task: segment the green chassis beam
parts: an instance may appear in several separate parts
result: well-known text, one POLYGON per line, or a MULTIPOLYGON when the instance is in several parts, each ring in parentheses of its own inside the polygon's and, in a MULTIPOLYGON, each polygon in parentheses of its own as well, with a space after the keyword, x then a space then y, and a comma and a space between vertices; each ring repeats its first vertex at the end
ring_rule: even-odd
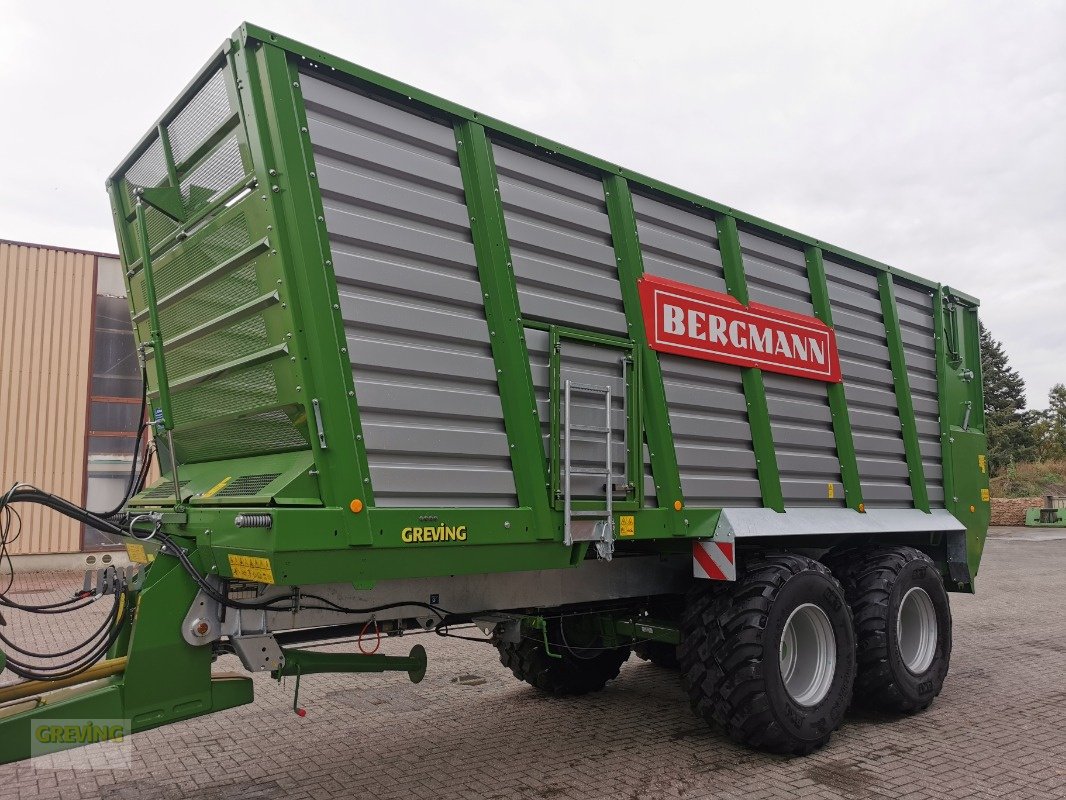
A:
MULTIPOLYGON (((253 698, 252 681, 247 676, 211 675, 212 652, 209 646, 195 647, 184 642, 180 629, 199 587, 174 558, 161 556, 148 567, 145 582, 139 594, 129 636, 126 668, 123 674, 12 704, 0 711, 0 764, 31 758, 41 727, 53 721, 120 722, 128 734, 251 702, 253 698)), ((53 749, 66 749, 84 744, 78 740, 59 744, 53 749)), ((199 561, 196 550, 189 553, 195 565, 199 561)))

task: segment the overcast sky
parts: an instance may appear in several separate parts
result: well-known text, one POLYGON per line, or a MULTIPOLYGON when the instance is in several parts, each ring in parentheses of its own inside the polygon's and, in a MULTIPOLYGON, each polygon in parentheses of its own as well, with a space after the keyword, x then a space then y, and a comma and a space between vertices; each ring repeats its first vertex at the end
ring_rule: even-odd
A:
POLYGON ((245 19, 606 159, 981 297, 983 318, 1027 381, 1029 405, 1044 408, 1049 387, 1066 377, 1066 2, 755 2, 751 3, 413 2, 359 3, 255 2, 109 3, 0 2, 0 237, 113 252, 116 247, 103 180, 218 45, 245 19))

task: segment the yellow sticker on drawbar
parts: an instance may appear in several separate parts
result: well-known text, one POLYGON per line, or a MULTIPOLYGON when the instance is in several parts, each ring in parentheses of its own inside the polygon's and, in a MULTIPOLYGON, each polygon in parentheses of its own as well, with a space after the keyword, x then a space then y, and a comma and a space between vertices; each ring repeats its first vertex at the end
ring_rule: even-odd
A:
POLYGON ((831 482, 827 484, 827 497, 832 500, 835 496, 835 484, 831 482))
POLYGON ((231 571, 233 577, 262 583, 273 584, 274 580, 270 560, 266 558, 233 554, 229 554, 228 559, 231 571))
POLYGON ((619 535, 623 537, 631 537, 635 535, 635 517, 631 515, 619 516, 619 535))
POLYGON ((232 478, 231 476, 227 476, 208 490, 202 494, 202 498, 207 499, 214 496, 224 488, 230 482, 232 478))
POLYGON ((135 543, 126 543, 125 547, 130 561, 134 563, 147 564, 148 560, 145 549, 143 544, 135 543))
POLYGON ((979 469, 981 473, 986 473, 986 457, 983 453, 978 456, 978 461, 979 469))
POLYGON ((986 502, 990 502, 990 493, 989 489, 985 488, 981 490, 981 500, 986 502))

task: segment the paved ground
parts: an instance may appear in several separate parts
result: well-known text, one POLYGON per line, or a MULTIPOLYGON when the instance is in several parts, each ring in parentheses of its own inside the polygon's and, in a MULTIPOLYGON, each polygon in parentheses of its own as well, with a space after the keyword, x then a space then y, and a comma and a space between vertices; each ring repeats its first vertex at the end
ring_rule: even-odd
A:
MULTIPOLYGON (((0 767, 0 800, 107 797, 115 800, 165 798, 490 798, 769 798, 1066 798, 1066 531, 998 530, 988 544, 977 597, 953 595, 955 619, 954 665, 943 694, 928 712, 908 719, 854 712, 826 749, 806 758, 771 757, 746 750, 694 719, 683 700, 676 674, 633 660, 606 690, 588 698, 551 701, 515 681, 487 647, 421 636, 430 653, 430 674, 415 686, 396 676, 315 676, 305 681, 300 697, 309 714, 301 720, 291 712, 291 690, 259 675, 256 704, 133 736, 132 770, 43 769, 27 764, 0 767)), ((33 590, 58 576, 26 575, 19 587, 33 590)), ((388 643, 391 652, 405 652, 412 639, 388 643)))

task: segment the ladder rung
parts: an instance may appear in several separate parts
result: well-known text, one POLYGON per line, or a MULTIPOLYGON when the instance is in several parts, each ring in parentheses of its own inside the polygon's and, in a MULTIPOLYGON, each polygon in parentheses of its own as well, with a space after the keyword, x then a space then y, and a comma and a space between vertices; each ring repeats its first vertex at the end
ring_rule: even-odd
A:
POLYGON ((572 518, 596 518, 604 520, 608 519, 603 511, 595 510, 589 511, 571 511, 570 516, 572 518))
POLYGON ((598 426, 585 425, 571 424, 570 427, 571 431, 576 431, 598 433, 605 434, 613 432, 606 427, 598 426))
POLYGON ((610 386, 603 386, 587 385, 571 383, 569 387, 571 391, 575 391, 594 394, 600 394, 605 395, 610 392, 610 386))
POLYGON ((604 467, 597 468, 591 467, 571 467, 569 471, 570 475, 587 475, 608 477, 612 477, 610 472, 604 467))

